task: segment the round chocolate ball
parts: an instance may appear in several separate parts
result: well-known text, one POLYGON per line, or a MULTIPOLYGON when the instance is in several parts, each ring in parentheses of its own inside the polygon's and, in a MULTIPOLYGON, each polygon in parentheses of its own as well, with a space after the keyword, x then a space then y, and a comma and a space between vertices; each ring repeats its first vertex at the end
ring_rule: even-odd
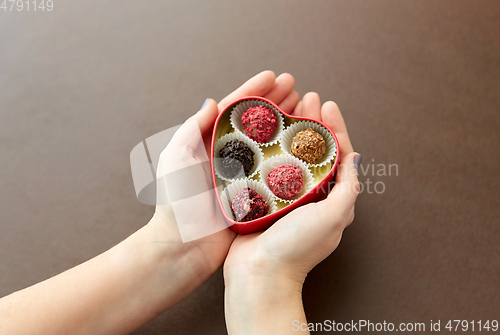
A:
POLYGON ((292 165, 286 164, 277 167, 270 172, 267 177, 267 181, 270 189, 275 195, 282 199, 288 200, 292 198, 301 192, 303 187, 303 177, 301 169, 292 165))
POLYGON ((266 215, 269 211, 269 206, 266 200, 253 189, 246 187, 235 195, 231 202, 231 208, 236 221, 241 222, 245 222, 260 218, 266 215))
POLYGON ((272 136, 276 129, 277 125, 277 120, 274 112, 270 109, 262 105, 252 107, 243 113, 241 117, 241 121, 243 126, 244 133, 249 137, 257 142, 261 143, 265 143, 272 136))
POLYGON ((325 154, 326 146, 325 142, 322 136, 311 128, 307 128, 307 129, 299 132, 295 135, 292 141, 290 153, 296 157, 310 164, 313 164, 325 154))
POLYGON ((219 151, 219 155, 222 160, 222 169, 225 176, 229 178, 243 178, 249 175, 251 170, 254 165, 254 153, 247 144, 239 140, 233 140, 226 143, 223 148, 219 151))

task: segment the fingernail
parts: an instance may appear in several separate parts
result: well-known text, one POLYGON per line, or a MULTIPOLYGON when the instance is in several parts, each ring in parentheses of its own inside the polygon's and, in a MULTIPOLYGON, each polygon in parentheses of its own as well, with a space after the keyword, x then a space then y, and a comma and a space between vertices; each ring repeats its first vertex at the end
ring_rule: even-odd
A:
POLYGON ((204 102, 200 110, 204 108, 209 104, 210 100, 208 97, 204 102))
POLYGON ((354 167, 355 165, 356 170, 358 170, 360 163, 361 165, 362 160, 362 156, 359 154, 358 154, 354 157, 353 161, 354 167))

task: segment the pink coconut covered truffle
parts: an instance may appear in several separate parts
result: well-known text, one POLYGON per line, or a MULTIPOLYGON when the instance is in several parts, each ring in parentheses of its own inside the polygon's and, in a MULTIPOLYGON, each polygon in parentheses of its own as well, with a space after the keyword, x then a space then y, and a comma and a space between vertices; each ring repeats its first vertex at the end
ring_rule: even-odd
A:
POLYGON ((254 189, 246 187, 241 191, 236 194, 232 200, 231 208, 234 216, 238 222, 245 222, 260 218, 265 215, 269 212, 269 205, 266 200, 260 195, 254 189))
POLYGON ((241 117, 244 133, 249 137, 257 142, 261 143, 265 143, 273 134, 276 129, 277 125, 277 120, 274 112, 270 109, 262 105, 252 107, 243 113, 241 117))
POLYGON ((275 168, 269 173, 267 177, 267 181, 269 185, 270 190, 277 196, 282 199, 288 200, 292 198, 301 192, 303 187, 303 179, 302 170, 294 165, 285 164, 275 168))

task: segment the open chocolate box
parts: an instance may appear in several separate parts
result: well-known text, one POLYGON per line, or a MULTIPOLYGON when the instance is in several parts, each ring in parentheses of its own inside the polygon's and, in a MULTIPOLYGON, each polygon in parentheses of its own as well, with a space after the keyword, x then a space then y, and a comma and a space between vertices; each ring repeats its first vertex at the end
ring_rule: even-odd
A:
MULTIPOLYGON (((320 201, 325 198, 331 188, 334 175, 338 165, 339 148, 337 138, 331 129, 321 122, 304 117, 292 116, 282 111, 276 104, 262 97, 249 96, 237 100, 227 106, 219 115, 214 126, 211 147, 211 169, 218 202, 225 218, 232 230, 240 234, 246 234, 266 229, 279 219, 294 209, 307 203, 320 201), (232 183, 247 183, 248 187, 256 189, 260 193, 253 185, 260 187, 267 186, 267 182, 261 179, 261 174, 267 175, 271 159, 284 162, 291 161, 301 164, 304 174, 304 186, 302 192, 292 199, 284 200, 279 198, 269 191, 268 196, 275 197, 269 201, 270 209, 269 213, 260 218, 244 222, 237 222, 231 210, 231 203, 228 198, 232 197, 225 188, 230 189, 232 183), (230 139, 237 136, 241 139, 245 137, 244 141, 254 148, 258 148, 254 156, 255 165, 246 178, 235 179, 223 178, 220 173, 216 173, 220 147, 219 139, 225 136, 230 139), (275 132, 266 143, 258 143, 247 137, 238 125, 237 111, 249 107, 247 106, 263 105, 271 109, 277 117, 278 124, 275 132), (323 158, 313 164, 302 161, 290 154, 289 149, 291 136, 289 134, 305 128, 311 128, 318 131, 325 138, 326 146, 326 152, 323 158), (232 119, 231 114, 235 114, 232 119)), ((231 189, 235 189, 235 184, 231 189)))

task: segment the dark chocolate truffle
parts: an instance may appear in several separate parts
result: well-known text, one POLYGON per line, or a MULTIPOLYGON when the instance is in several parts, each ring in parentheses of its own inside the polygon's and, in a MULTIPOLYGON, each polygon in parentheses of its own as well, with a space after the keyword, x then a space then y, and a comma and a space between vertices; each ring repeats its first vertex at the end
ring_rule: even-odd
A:
POLYGON ((226 143, 223 148, 219 151, 219 155, 222 160, 222 169, 225 176, 229 178, 243 178, 249 175, 251 170, 254 165, 254 158, 253 160, 254 153, 247 144, 239 140, 233 140, 226 143))
POLYGON ((261 143, 265 143, 273 134, 276 129, 277 125, 277 119, 272 110, 262 105, 252 107, 243 113, 241 117, 244 133, 249 137, 257 142, 261 143))
POLYGON ((301 169, 292 165, 286 164, 277 167, 270 172, 267 177, 268 184, 270 189, 274 194, 280 198, 287 200, 292 198, 301 192, 303 187, 303 177, 301 169))
POLYGON ((231 204, 231 208, 234 216, 238 222, 245 222, 260 218, 267 214, 269 211, 269 206, 266 200, 253 189, 246 187, 241 191, 236 194, 232 200, 231 204))
POLYGON ((310 164, 313 164, 320 158, 325 154, 326 146, 325 142, 322 136, 311 128, 307 129, 299 132, 294 136, 290 150, 291 154, 300 159, 310 164))

